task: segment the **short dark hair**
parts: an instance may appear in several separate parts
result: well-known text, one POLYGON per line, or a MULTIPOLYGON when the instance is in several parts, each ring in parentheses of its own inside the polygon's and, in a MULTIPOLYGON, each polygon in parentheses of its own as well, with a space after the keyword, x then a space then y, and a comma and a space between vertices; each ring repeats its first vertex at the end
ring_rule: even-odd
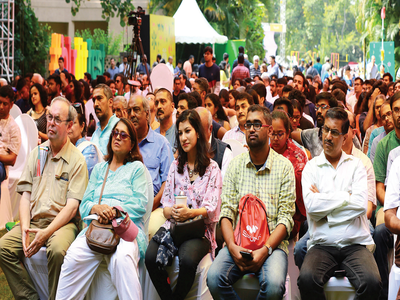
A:
POLYGON ((179 80, 180 81, 181 80, 179 76, 175 76, 173 81, 174 85, 176 81, 179 80))
POLYGON ((202 92, 206 92, 207 95, 209 88, 208 80, 206 78, 202 77, 195 79, 195 84, 196 82, 199 86, 202 92))
POLYGON ((238 56, 238 61, 237 59, 238 64, 243 64, 244 62, 244 56, 241 52, 238 56))
POLYGON ((236 102, 239 100, 247 100, 247 101, 249 105, 253 105, 254 103, 253 97, 249 94, 245 92, 243 92, 238 94, 236 99, 235 104, 236 106, 236 102))
POLYGON ((290 92, 294 90, 294 88, 290 85, 285 85, 282 90, 282 92, 286 92, 284 93, 289 92, 290 92))
POLYGON ((287 109, 288 109, 288 113, 289 117, 292 117, 293 115, 293 111, 294 111, 292 102, 287 98, 283 97, 276 99, 273 105, 274 110, 275 108, 276 107, 282 105, 286 105, 287 109))
POLYGON ((157 59, 161 59, 162 58, 161 54, 157 54, 157 59))
POLYGON ((400 91, 398 92, 396 92, 390 99, 390 105, 392 111, 393 107, 394 102, 398 101, 399 99, 400 101, 400 91))
POLYGON ((246 92, 252 96, 253 98, 254 104, 260 104, 259 101, 259 97, 256 91, 252 89, 248 86, 246 88, 246 92))
POLYGON ((290 99, 292 103, 293 107, 293 111, 294 109, 298 109, 301 115, 303 112, 303 108, 300 103, 297 99, 290 99))
MULTIPOLYGON (((261 83, 256 83, 258 84, 253 85, 251 89, 255 91, 259 96, 260 98, 264 98, 265 101, 266 95, 266 90, 265 85, 261 83)), ((234 97, 236 98, 235 95, 234 97)))
POLYGON ((190 94, 192 93, 183 93, 178 96, 178 102, 182 100, 186 100, 188 104, 188 109, 193 109, 197 107, 198 107, 198 103, 195 97, 192 97, 194 96, 190 94))
POLYGON ((61 80, 60 75, 56 74, 53 74, 49 76, 47 80, 49 82, 50 80, 54 80, 57 86, 58 84, 61 88, 61 80))
POLYGON ((0 97, 7 98, 9 99, 10 103, 14 103, 14 93, 12 87, 9 85, 5 85, 0 88, 0 97))
MULTIPOLYGON (((290 100, 295 99, 299 101, 299 102, 303 109, 304 108, 306 103, 306 96, 300 91, 296 89, 292 88, 293 89, 289 92, 288 99, 290 100)), ((286 85, 284 88, 285 89, 286 85)))
POLYGON ((110 78, 111 78, 111 74, 110 73, 106 71, 106 72, 103 73, 103 76, 110 78))
POLYGON ((331 108, 333 108, 338 107, 338 103, 336 99, 331 93, 327 92, 323 92, 319 94, 318 94, 316 98, 316 104, 321 100, 327 100, 330 107, 331 108))
POLYGON ((320 61, 320 57, 317 57, 316 60, 319 64, 320 61))
POLYGON ((338 102, 341 101, 345 106, 346 104, 346 95, 342 90, 337 88, 332 91, 332 95, 335 97, 338 102))
POLYGON ((286 133, 288 133, 292 130, 290 130, 291 126, 288 114, 285 112, 281 110, 274 110, 271 115, 272 119, 272 120, 277 119, 279 119, 283 121, 284 127, 286 131, 286 133))
POLYGON ((392 82, 393 80, 393 79, 392 75, 388 72, 384 74, 383 74, 382 78, 384 78, 388 76, 389 77, 389 81, 392 82))
POLYGON ((358 77, 357 76, 354 80, 355 83, 356 80, 360 80, 361 81, 361 85, 363 85, 364 82, 362 78, 358 77))
POLYGON ((245 50, 243 46, 239 46, 238 49, 239 53, 243 53, 243 55, 245 50))
POLYGON ((61 55, 58 60, 60 60, 64 62, 64 59, 61 55))
POLYGON ((298 71, 293 75, 293 79, 295 76, 301 76, 303 79, 303 87, 305 87, 305 83, 306 79, 302 72, 298 71))
POLYGON ((44 87, 40 84, 39 83, 35 83, 30 87, 29 94, 29 103, 33 110, 34 110, 34 106, 32 102, 32 96, 31 91, 34 86, 37 90, 38 90, 41 102, 44 108, 46 108, 48 103, 47 100, 48 100, 48 96, 46 91, 44 87))
POLYGON ((271 57, 275 62, 275 56, 274 55, 270 55, 270 59, 271 57))
POLYGON ((228 57, 229 59, 229 54, 228 53, 224 53, 223 56, 223 60, 227 59, 228 57))
POLYGON ((192 59, 193 58, 194 60, 194 56, 192 54, 191 56, 190 54, 189 59, 192 59))
POLYGON ((209 53, 213 54, 213 50, 212 47, 209 46, 205 47, 205 48, 203 52, 204 55, 206 52, 211 52, 209 53))
POLYGON ((197 102, 197 107, 201 107, 202 105, 202 100, 200 94, 196 91, 192 91, 194 92, 189 93, 197 102))
POLYGON ((268 108, 262 106, 257 104, 252 104, 248 109, 247 113, 252 112, 261 112, 263 115, 264 121, 265 119, 266 124, 271 125, 272 123, 272 119, 271 114, 268 108))
POLYGON ((90 73, 86 72, 85 71, 84 76, 86 76, 89 81, 91 82, 92 81, 92 77, 90 73))
POLYGON ((26 80, 24 79, 26 78, 20 78, 17 83, 16 88, 19 93, 27 84, 26 80))
POLYGON ((284 78, 280 78, 277 80, 277 84, 282 84, 286 86, 287 84, 287 80, 284 78))
POLYGON ((328 118, 342 120, 343 123, 341 129, 341 133, 346 134, 348 131, 350 123, 349 120, 347 112, 342 108, 340 107, 334 107, 329 109, 328 110, 326 114, 325 119, 325 120, 328 118))
POLYGON ((332 91, 336 90, 334 89, 339 89, 343 91, 344 94, 347 94, 348 87, 346 83, 344 81, 340 80, 333 80, 332 83, 332 91))

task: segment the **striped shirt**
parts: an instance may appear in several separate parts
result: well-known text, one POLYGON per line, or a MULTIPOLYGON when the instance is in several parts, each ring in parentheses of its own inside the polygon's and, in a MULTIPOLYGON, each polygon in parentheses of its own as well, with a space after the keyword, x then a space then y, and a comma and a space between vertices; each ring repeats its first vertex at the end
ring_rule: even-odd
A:
POLYGON ((270 148, 270 152, 266 161, 258 171, 252 162, 248 151, 237 156, 231 161, 224 178, 221 200, 222 199, 220 219, 228 217, 236 227, 239 218, 237 218, 240 198, 248 194, 252 194, 256 196, 265 203, 269 230, 271 235, 279 223, 285 225, 287 232, 287 236, 278 247, 288 254, 288 239, 294 223, 292 217, 295 211, 295 201, 296 197, 295 188, 295 179, 293 167, 290 161, 270 148))

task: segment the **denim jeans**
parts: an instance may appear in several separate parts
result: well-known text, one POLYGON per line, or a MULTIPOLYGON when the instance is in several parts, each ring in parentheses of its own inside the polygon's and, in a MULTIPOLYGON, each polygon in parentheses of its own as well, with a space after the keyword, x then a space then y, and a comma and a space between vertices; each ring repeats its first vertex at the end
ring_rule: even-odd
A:
POLYGON ((365 246, 359 245, 353 245, 341 248, 329 246, 316 245, 308 250, 303 263, 298 280, 298 284, 302 299, 313 300, 325 300, 324 285, 334 274, 335 270, 345 270, 345 275, 357 292, 354 299, 377 300, 381 289, 381 281, 378 268, 372 254, 365 246))
MULTIPOLYGON (((229 252, 227 247, 223 247, 215 259, 208 272, 207 280, 207 284, 214 300, 224 299, 240 299, 232 286, 232 285, 246 274, 250 272, 243 272, 239 270, 229 252)), ((268 257, 259 271, 255 274, 258 276, 260 284, 260 290, 257 299, 282 299, 285 292, 285 285, 288 266, 288 259, 286 253, 280 249, 275 249, 270 257, 268 257)))

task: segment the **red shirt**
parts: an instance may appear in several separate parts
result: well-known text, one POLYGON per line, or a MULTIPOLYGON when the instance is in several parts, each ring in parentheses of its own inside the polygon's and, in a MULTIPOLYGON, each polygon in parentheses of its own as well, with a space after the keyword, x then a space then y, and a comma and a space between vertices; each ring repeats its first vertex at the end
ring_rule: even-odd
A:
POLYGON ((232 77, 232 85, 233 85, 236 79, 242 79, 249 78, 250 76, 249 69, 242 64, 238 64, 238 66, 237 66, 233 69, 231 79, 232 77))

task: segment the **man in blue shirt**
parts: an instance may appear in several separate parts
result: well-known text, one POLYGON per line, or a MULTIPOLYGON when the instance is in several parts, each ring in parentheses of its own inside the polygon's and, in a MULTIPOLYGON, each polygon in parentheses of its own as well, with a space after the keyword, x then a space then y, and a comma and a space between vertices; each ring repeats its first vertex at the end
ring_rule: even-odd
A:
POLYGON ((322 65, 320 62, 320 57, 317 57, 316 59, 317 63, 315 63, 314 67, 318 72, 321 77, 322 65))
POLYGON ((218 95, 220 90, 220 70, 218 66, 212 61, 213 55, 213 49, 209 46, 207 46, 204 51, 204 56, 205 64, 201 65, 199 68, 199 77, 203 77, 207 79, 210 88, 212 93, 214 93, 218 95))
POLYGON ((100 150, 104 156, 108 154, 107 147, 112 129, 119 120, 112 112, 113 103, 113 99, 112 92, 109 86, 103 84, 99 84, 94 88, 93 93, 93 104, 96 116, 100 120, 97 124, 96 129, 92 136, 91 140, 100 150))
POLYGON ((127 110, 128 116, 133 123, 137 132, 139 147, 144 163, 151 175, 153 183, 154 195, 154 201, 149 226, 149 238, 151 238, 165 221, 166 220, 163 214, 163 209, 160 202, 164 189, 168 174, 170 165, 173 159, 171 148, 166 138, 159 134, 153 131, 149 125, 150 115, 150 105, 148 101, 144 96, 136 95, 130 99, 127 110))
POLYGON ((110 68, 108 68, 107 72, 111 73, 110 74, 110 79, 114 80, 117 73, 118 75, 119 71, 119 68, 116 67, 115 59, 113 58, 111 58, 110 63, 111 64, 110 68))

